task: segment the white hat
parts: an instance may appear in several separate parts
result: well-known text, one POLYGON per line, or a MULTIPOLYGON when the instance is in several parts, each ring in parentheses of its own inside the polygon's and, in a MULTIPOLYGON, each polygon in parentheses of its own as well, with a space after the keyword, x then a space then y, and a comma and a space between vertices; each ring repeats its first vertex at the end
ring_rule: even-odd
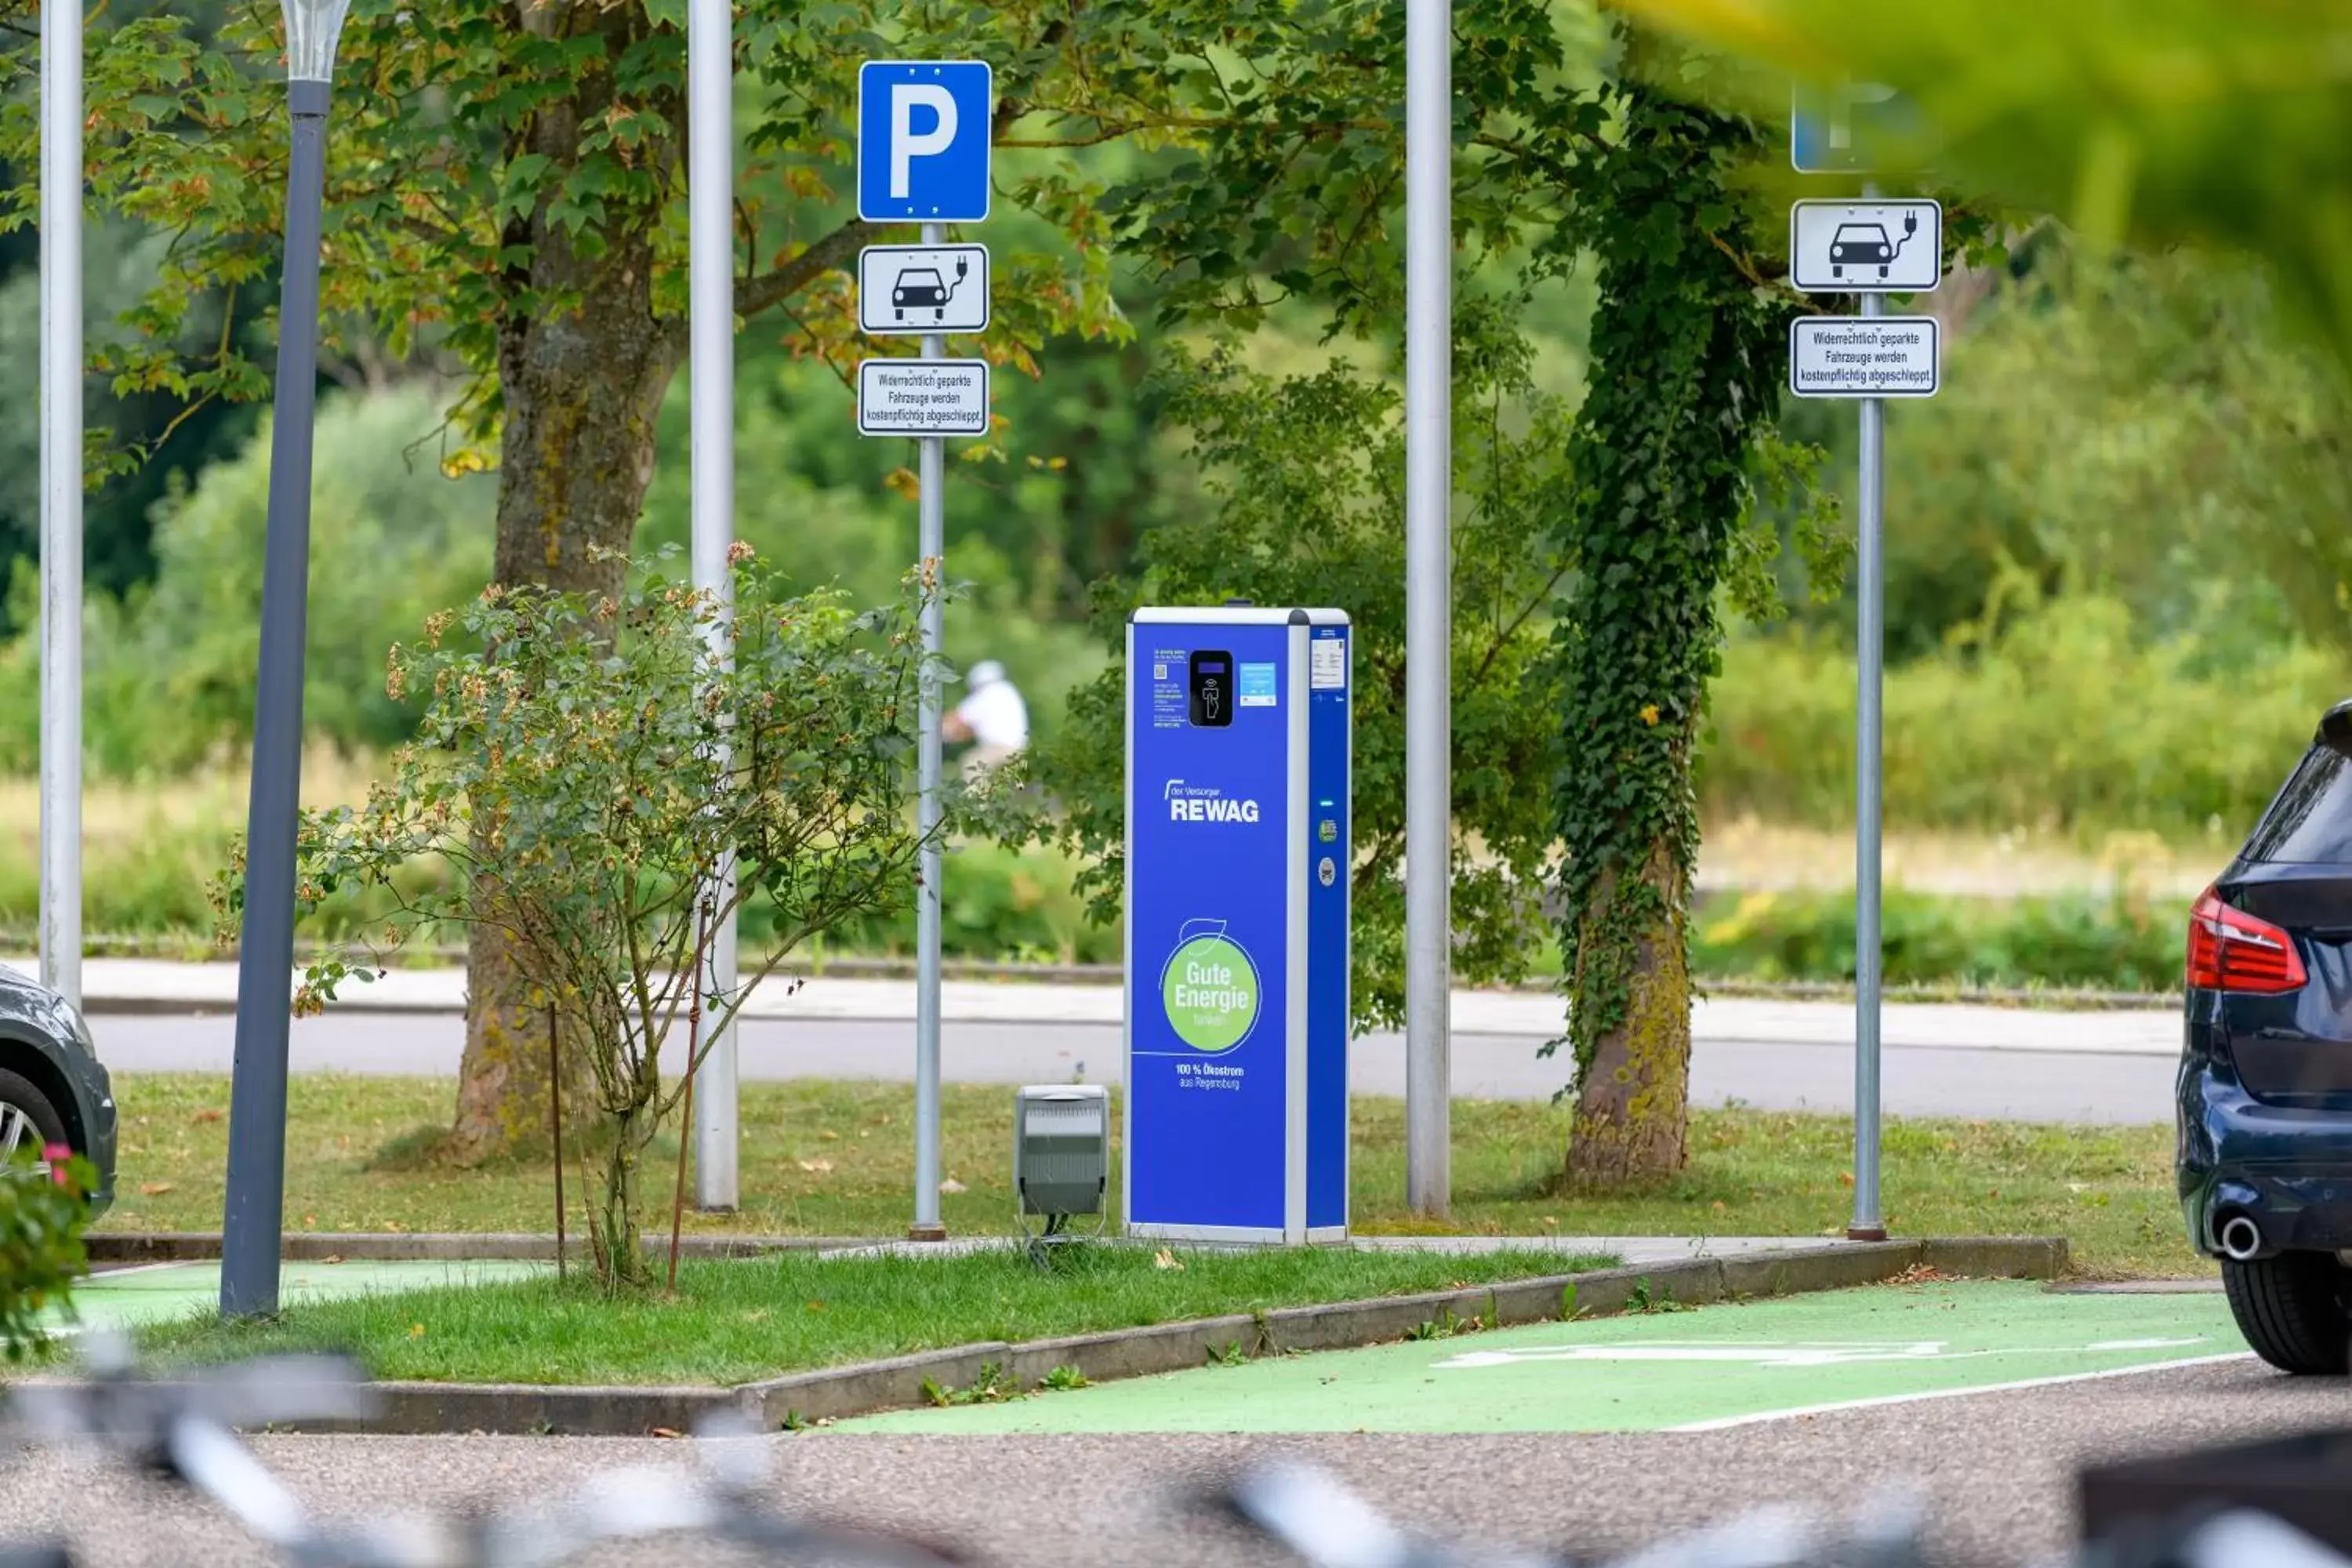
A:
POLYGON ((991 659, 981 661, 973 666, 968 673, 967 683, 970 689, 976 690, 1003 681, 1006 679, 1004 668, 997 661, 991 659))

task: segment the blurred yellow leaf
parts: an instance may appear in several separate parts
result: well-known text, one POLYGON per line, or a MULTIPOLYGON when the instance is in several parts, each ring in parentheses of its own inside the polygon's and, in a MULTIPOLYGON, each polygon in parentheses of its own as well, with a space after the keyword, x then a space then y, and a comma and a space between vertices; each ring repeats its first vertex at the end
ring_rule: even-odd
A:
POLYGON ((2063 218, 2091 237, 2161 247, 2186 241, 2252 252, 2272 264, 2285 300, 2327 335, 2338 356, 2352 362, 2352 174, 2342 150, 2352 143, 2352 81, 2341 66, 2352 37, 2352 0, 1971 0, 1967 5, 1887 5, 1881 0, 1626 0, 1627 9, 1646 22, 1782 73, 1776 100, 1750 106, 1785 115, 1789 78, 1826 89, 1858 81, 1896 89, 1916 106, 1919 134, 1885 158, 1889 176, 1920 167, 1973 195, 2063 218))

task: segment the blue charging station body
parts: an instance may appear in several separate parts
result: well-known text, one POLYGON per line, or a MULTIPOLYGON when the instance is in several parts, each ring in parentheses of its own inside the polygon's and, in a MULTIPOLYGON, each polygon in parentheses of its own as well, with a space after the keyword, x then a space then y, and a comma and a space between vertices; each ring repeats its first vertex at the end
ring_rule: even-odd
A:
POLYGON ((1344 1238, 1348 1225, 1349 946, 1350 626, 1341 611, 1232 606, 1136 610, 1128 633, 1124 1217, 1129 1234, 1177 1239, 1302 1243, 1344 1238))

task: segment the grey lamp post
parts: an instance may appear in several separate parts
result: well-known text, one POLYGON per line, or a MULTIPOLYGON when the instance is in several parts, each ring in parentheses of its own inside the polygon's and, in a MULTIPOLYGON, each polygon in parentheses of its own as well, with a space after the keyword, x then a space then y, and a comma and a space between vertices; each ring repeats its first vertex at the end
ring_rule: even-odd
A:
POLYGON ((278 1307, 282 1224, 289 1033, 292 980, 296 839, 302 730, 308 566, 326 125, 332 63, 350 0, 281 0, 286 24, 291 142, 286 205, 279 330, 236 1028, 220 1297, 223 1316, 268 1315, 278 1307))

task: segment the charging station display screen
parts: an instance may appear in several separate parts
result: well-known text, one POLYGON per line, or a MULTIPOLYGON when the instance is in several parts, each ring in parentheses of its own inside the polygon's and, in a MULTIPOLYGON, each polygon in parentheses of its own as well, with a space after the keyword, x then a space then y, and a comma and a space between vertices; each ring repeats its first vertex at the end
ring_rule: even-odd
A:
POLYGON ((1190 723, 1200 728, 1229 728, 1232 723, 1235 700, 1231 654, 1221 652, 1193 652, 1187 661, 1190 723))
POLYGON ((1136 1224, 1280 1230, 1285 1222, 1287 850, 1291 705, 1305 694, 1287 691, 1288 626, 1138 624, 1133 629, 1130 768, 1132 857, 1130 908, 1130 1126, 1150 1131, 1129 1141, 1129 1216, 1136 1224))

